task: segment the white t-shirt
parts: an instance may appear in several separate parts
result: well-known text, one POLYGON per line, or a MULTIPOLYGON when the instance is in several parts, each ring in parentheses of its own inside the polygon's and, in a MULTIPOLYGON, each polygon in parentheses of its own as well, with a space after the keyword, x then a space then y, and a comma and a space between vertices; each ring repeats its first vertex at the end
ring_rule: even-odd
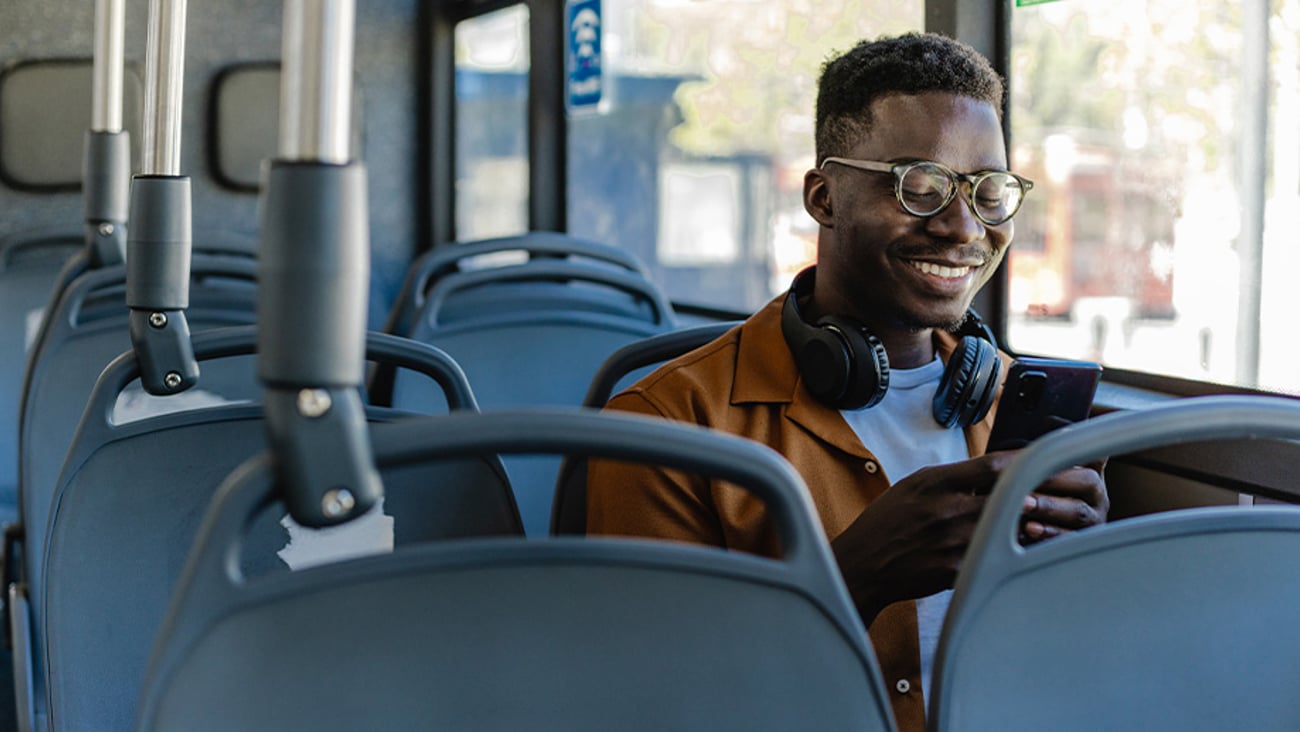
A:
MULTIPOLYGON (((943 428, 934 420, 932 403, 943 373, 944 364, 937 358, 925 366, 909 370, 890 369, 888 390, 880 403, 868 409, 840 411, 865 446, 873 453, 891 484, 927 466, 951 463, 967 459, 969 454, 963 429, 943 428)), ((930 680, 936 646, 951 595, 950 589, 917 601, 923 696, 928 701, 930 697, 930 680)))

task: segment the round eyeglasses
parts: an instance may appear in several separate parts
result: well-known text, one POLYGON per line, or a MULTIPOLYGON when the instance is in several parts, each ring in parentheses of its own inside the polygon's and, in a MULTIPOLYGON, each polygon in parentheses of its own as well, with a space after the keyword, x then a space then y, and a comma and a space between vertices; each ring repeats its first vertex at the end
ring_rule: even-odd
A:
POLYGON ((820 167, 833 163, 873 172, 890 173, 894 176, 896 197, 905 211, 919 217, 932 217, 943 211, 961 191, 963 198, 980 221, 989 226, 998 226, 1010 220, 1019 209, 1026 193, 1033 188, 1033 182, 1016 174, 1004 171, 985 171, 968 174, 958 173, 939 163, 931 161, 918 161, 899 163, 888 163, 827 156, 820 167), (958 183, 967 183, 964 191, 958 183))

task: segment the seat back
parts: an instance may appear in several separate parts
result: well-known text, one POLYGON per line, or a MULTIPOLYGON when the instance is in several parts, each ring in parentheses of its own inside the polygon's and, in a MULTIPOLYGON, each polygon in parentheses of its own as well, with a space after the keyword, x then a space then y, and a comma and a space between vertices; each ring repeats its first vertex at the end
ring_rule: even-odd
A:
MULTIPOLYGON (((512 264, 539 259, 559 260, 646 276, 645 265, 625 250, 558 232, 534 231, 519 235, 448 244, 427 253, 414 262, 390 311, 384 331, 405 336, 411 332, 418 315, 424 308, 428 293, 443 277, 459 272, 477 270, 487 266, 499 266, 503 260, 512 264)), ((484 314, 483 308, 493 305, 490 301, 475 302, 471 314, 484 314)), ((558 295, 563 291, 553 291, 551 297, 558 295)))
MULTIPOLYGON (((43 652, 50 729, 130 729, 152 642, 201 517, 219 483, 240 464, 266 448, 265 425, 256 404, 227 405, 173 413, 124 424, 113 423, 114 405, 123 388, 139 375, 135 354, 125 353, 105 369, 89 401, 54 496, 39 601, 33 603, 34 635, 43 652)), ((518 515, 500 460, 490 454, 441 463, 398 467, 383 473, 387 499, 363 521, 327 532, 311 532, 295 525, 282 527, 278 514, 263 516, 254 529, 258 571, 304 566, 325 557, 356 554, 416 541, 466 536, 523 534, 518 515)), ((454 409, 475 409, 472 393, 456 363, 435 348, 380 334, 369 335, 368 358, 416 370, 442 385, 454 409)), ((256 335, 250 326, 197 333, 194 337, 196 356, 207 363, 237 357, 250 362, 256 335)), ((380 421, 399 417, 390 410, 370 410, 370 419, 380 421)))
POLYGON ((448 274, 432 286, 411 328, 411 336, 420 339, 450 324, 500 315, 516 315, 538 309, 598 313, 640 321, 649 321, 665 328, 675 324, 672 307, 656 285, 639 273, 582 263, 543 259, 521 264, 448 274))
MULTIPOLYGON (((18 417, 26 358, 63 264, 86 246, 85 235, 76 212, 74 192, 83 187, 86 135, 92 120, 92 59, 63 58, 15 61, 0 69, 0 210, 7 212, 0 220, 0 522, 16 521, 18 417)), ((122 103, 124 129, 138 131, 142 94, 139 76, 128 69, 123 72, 122 103)))
POLYGON ((1225 730, 1300 728, 1294 681, 1300 677, 1300 637, 1290 631, 1299 613, 1300 510, 1293 508, 1192 509, 1127 519, 1026 548, 1017 542, 1022 499, 1053 472, 1107 456, 1177 443, 1216 439, 1300 437, 1300 404, 1276 397, 1207 397, 1133 412, 1113 413, 1057 431, 1032 444, 1000 478, 986 506, 957 583, 938 649, 929 718, 935 730, 1017 730, 1048 726, 1064 730, 1129 729, 1225 730))
MULTIPOLYGON (((410 337, 445 349, 465 370, 483 410, 536 405, 579 406, 595 371, 610 353, 627 344, 676 327, 671 308, 653 284, 637 275, 599 270, 566 262, 539 261, 517 266, 451 274, 442 279, 431 291, 410 337), (553 285, 557 282, 578 283, 617 298, 634 297, 650 306, 649 314, 632 317, 573 306, 571 297, 541 298, 524 307, 444 321, 445 306, 471 291, 494 292, 511 285, 553 285)), ((560 459, 554 456, 510 456, 506 461, 529 534, 546 533, 560 459)), ((437 397, 425 386, 398 373, 394 382, 393 404, 408 410, 430 411, 438 408, 437 397)))
POLYGON ((13 522, 17 516, 17 444, 19 405, 28 352, 35 341, 54 281, 64 262, 83 246, 80 231, 29 238, 20 238, 0 243, 0 523, 13 522))
MULTIPOLYGON (((28 362, 19 421, 19 513, 29 547, 42 547, 51 499, 63 461, 98 375, 114 357, 133 346, 128 333, 124 267, 116 266, 86 272, 68 286, 48 315, 42 335, 28 362)), ((253 323, 255 316, 255 263, 250 259, 194 256, 188 318, 194 331, 212 327, 253 323)), ((181 394, 174 404, 256 399, 261 393, 251 364, 229 363, 235 368, 213 368, 204 373, 197 388, 181 394)), ((25 552, 26 577, 41 578, 40 552, 25 552)))
POLYGON ((768 502, 786 554, 780 560, 665 542, 608 539, 488 540, 423 546, 250 583, 227 558, 244 547, 243 527, 259 507, 275 498, 268 458, 248 463, 224 486, 208 514, 156 647, 142 701, 139 729, 411 729, 892 729, 892 722, 878 670, 798 475, 777 454, 755 443, 693 427, 631 416, 556 411, 442 416, 383 426, 374 435, 380 466, 439 459, 468 452, 574 450, 710 473, 752 489, 768 502))
MULTIPOLYGON (((695 326, 653 336, 629 344, 615 351, 599 367, 590 384, 583 401, 583 406, 597 409, 602 408, 621 385, 629 385, 643 376, 654 366, 673 359, 710 342, 721 336, 740 323, 733 321, 695 326)), ((551 533, 558 534, 586 534, 587 500, 587 458, 582 456, 564 458, 559 470, 551 512, 551 533)))

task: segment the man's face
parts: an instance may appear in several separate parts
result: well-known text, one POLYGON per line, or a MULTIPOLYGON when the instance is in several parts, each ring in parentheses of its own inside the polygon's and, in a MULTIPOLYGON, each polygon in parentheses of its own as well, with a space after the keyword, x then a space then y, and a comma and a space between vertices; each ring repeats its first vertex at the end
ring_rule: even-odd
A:
MULTIPOLYGON (((830 201, 830 226, 823 233, 817 280, 822 306, 880 329, 952 328, 960 323, 976 292, 991 278, 1013 236, 1012 223, 989 226, 978 220, 965 201, 964 189, 945 209, 930 218, 921 218, 904 211, 895 195, 895 176, 832 164, 823 169, 830 201)), ((845 157, 892 163, 925 160, 941 163, 959 173, 1007 169, 1005 147, 996 110, 989 103, 948 93, 932 92, 914 95, 893 94, 874 101, 871 131, 845 157)))

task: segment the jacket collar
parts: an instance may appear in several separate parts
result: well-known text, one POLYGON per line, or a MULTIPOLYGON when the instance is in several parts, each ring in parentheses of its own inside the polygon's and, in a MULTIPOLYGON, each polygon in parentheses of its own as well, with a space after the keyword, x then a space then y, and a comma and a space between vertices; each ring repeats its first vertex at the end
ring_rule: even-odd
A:
MULTIPOLYGON (((863 458, 873 457, 838 411, 822 404, 806 390, 780 328, 781 310, 785 295, 781 294, 740 326, 730 401, 732 405, 761 403, 784 404, 784 416, 805 430, 846 453, 863 458)), ((966 429, 966 440, 971 455, 983 454, 994 413, 991 409, 987 419, 966 429)), ((935 339, 940 357, 946 364, 959 341, 953 334, 936 330, 935 339)), ((1007 370, 1007 357, 1003 355, 1003 375, 1007 370)))

